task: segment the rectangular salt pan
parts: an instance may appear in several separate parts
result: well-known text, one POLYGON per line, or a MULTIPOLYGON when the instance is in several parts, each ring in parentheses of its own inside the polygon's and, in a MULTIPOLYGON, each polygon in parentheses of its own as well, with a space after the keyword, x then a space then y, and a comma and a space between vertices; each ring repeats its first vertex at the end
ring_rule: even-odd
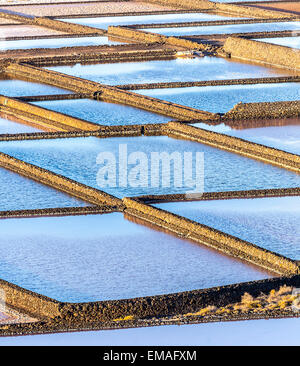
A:
POLYGON ((170 121, 173 118, 163 116, 132 107, 119 104, 109 103, 87 99, 82 99, 78 100, 47 101, 33 103, 36 105, 81 119, 108 126, 123 125, 140 124, 161 123, 170 121))
POLYGON ((106 45, 121 44, 118 42, 111 41, 106 37, 79 37, 73 38, 59 38, 39 39, 27 40, 5 41, 0 41, 0 51, 19 49, 49 48, 71 47, 80 46, 95 46, 106 45))
POLYGON ((295 31, 299 29, 300 22, 276 22, 272 23, 265 23, 243 24, 224 25, 218 26, 197 26, 185 27, 163 28, 154 28, 142 29, 145 31, 162 34, 168 36, 182 36, 195 35, 226 34, 248 33, 257 32, 262 32, 281 31, 288 30, 295 31))
POLYGON ((216 86, 198 87, 178 88, 160 89, 138 90, 137 93, 165 100, 198 109, 216 113, 226 113, 235 106, 238 102, 247 103, 269 102, 284 101, 293 101, 299 99, 300 89, 299 83, 281 83, 277 84, 262 84, 244 85, 216 86))
POLYGON ((100 138, 93 137, 46 140, 4 142, 0 142, 0 150, 25 161, 37 165, 85 184, 105 191, 118 197, 135 196, 153 194, 186 193, 196 190, 198 194, 202 188, 203 167, 201 156, 204 156, 204 192, 272 188, 296 187, 300 186, 300 176, 293 172, 222 150, 187 140, 179 140, 161 136, 140 136, 142 137, 100 138), (154 162, 151 166, 152 153, 164 153, 170 157, 175 152, 183 162, 185 152, 189 152, 192 157, 191 164, 192 181, 187 173, 179 186, 174 178, 180 174, 183 179, 184 173, 182 168, 170 160, 170 181, 165 173, 167 168, 162 169, 162 165, 154 162), (119 168, 120 158, 128 157, 126 168, 119 168), (151 177, 155 176, 157 171, 158 182, 151 181, 151 177), (111 167, 109 181, 107 174, 107 167, 111 167), (198 152, 200 157, 196 168, 196 156, 198 152), (125 171, 128 179, 122 178, 125 171), (197 181, 195 178, 198 171, 197 181))
POLYGON ((84 206, 91 205, 76 198, 59 191, 18 174, 0 167, 0 211, 17 210, 50 208, 65 207, 84 206))
POLYGON ((203 58, 190 58, 158 61, 136 62, 105 64, 62 66, 48 67, 48 69, 83 78, 104 84, 112 85, 133 84, 153 83, 168 82, 181 82, 222 79, 256 78, 261 77, 271 77, 290 74, 292 72, 281 69, 275 69, 263 66, 254 65, 213 57, 205 57, 203 58))
POLYGON ((195 127, 222 133, 231 136, 239 138, 281 150, 294 154, 300 155, 300 124, 295 124, 300 122, 299 120, 295 120, 294 124, 291 120, 290 125, 278 125, 261 127, 243 128, 236 129, 222 123, 222 124, 214 126, 207 125, 203 123, 199 123, 191 124, 195 127))
POLYGON ((174 14, 147 15, 131 16, 100 17, 88 18, 63 18, 59 19, 59 20, 93 27, 102 29, 106 29, 110 26, 124 26, 134 24, 147 24, 170 23, 192 22, 201 21, 210 21, 219 20, 236 19, 234 18, 221 16, 212 14, 202 13, 182 13, 178 14, 174 13, 174 14))
POLYGON ((271 274, 256 267, 187 241, 176 238, 126 220, 120 212, 113 214, 51 218, 20 219, 0 220, 0 227, 2 235, 0 243, 0 278, 7 280, 25 288, 62 301, 81 302, 127 298, 163 294, 230 284, 232 283, 269 278, 271 274), (18 224, 18 231, 14 230, 18 224))
POLYGON ((0 86, 1 94, 11 97, 31 96, 38 95, 42 95, 65 94, 71 94, 72 92, 68 90, 62 89, 52 86, 45 84, 26 81, 14 79, 6 79, 1 78, 1 73, 0 76, 0 86))
POLYGON ((300 197, 285 197, 254 199, 243 199, 212 201, 170 203, 154 205, 157 207, 172 212, 217 229, 244 240, 249 241, 261 247, 296 260, 300 260, 300 197))

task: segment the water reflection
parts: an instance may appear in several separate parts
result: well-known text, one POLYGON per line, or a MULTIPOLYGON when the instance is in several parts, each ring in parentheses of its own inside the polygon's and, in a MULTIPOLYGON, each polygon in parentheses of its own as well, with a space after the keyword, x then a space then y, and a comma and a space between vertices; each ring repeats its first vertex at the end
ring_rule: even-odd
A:
POLYGON ((245 281, 269 278, 271 274, 260 269, 184 240, 148 228, 123 219, 121 212, 112 214, 50 218, 18 219, 0 220, 0 228, 2 235, 0 246, 0 277, 26 288, 62 301, 80 302, 127 298, 176 292, 223 285, 245 281), (17 224, 18 231, 14 230, 17 224))
POLYGON ((182 202, 157 204, 153 206, 181 215, 198 222, 212 227, 256 244, 264 248, 296 260, 300 260, 300 197, 279 197, 275 198, 251 199, 243 199, 212 201, 190 202, 182 202))

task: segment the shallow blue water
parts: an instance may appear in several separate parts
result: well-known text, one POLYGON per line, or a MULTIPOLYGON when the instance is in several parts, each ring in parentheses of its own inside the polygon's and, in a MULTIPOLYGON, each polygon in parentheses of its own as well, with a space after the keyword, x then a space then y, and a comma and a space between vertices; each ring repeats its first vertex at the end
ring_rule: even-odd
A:
POLYGON ((300 48, 300 37, 280 37, 278 38, 273 38, 257 39, 255 40, 262 42, 270 43, 293 48, 300 48))
MULTIPOLYGON (((119 197, 153 194, 183 193, 202 190, 203 177, 201 153, 204 153, 204 191, 220 191, 254 189, 292 187, 300 187, 300 176, 290 171, 282 169, 215 148, 185 140, 178 140, 166 137, 144 137, 112 138, 99 139, 94 137, 36 141, 28 141, 0 142, 0 150, 11 155, 68 177, 90 186, 104 190, 119 197), (164 168, 155 161, 153 153, 160 153, 165 152, 169 154, 176 153, 179 158, 170 164, 170 179, 168 179, 168 161, 164 168), (191 177, 180 168, 179 162, 184 160, 184 152, 192 153, 191 177), (119 157, 128 157, 128 164, 122 163, 119 157), (196 167, 196 152, 200 157, 196 167), (96 160, 98 155, 107 161, 96 160), (97 179, 101 173, 102 180, 97 179), (112 170, 106 172, 110 166, 112 170), (127 172, 127 179, 123 178, 127 172)), ((187 168, 189 160, 185 161, 187 168)))
POLYGON ((227 79, 233 79, 255 77, 263 77, 283 75, 287 75, 287 71, 280 69, 274 69, 266 67, 230 61, 222 58, 210 57, 199 58, 179 59, 163 61, 134 62, 122 63, 85 65, 61 66, 49 67, 48 69, 53 70, 105 84, 116 85, 134 83, 132 84, 159 82, 191 81, 204 80, 227 79))
POLYGON ((282 150, 295 154, 300 154, 300 125, 296 124, 277 126, 271 126, 252 128, 238 129, 234 129, 226 125, 222 124, 215 126, 211 126, 201 123, 199 124, 193 124, 193 126, 213 131, 240 138, 282 150))
POLYGON ((80 200, 54 189, 5 169, 0 168, 0 211, 12 210, 35 209, 46 208, 65 207, 84 206, 91 205, 80 200))
POLYGON ((44 84, 41 84, 33 82, 22 81, 22 80, 1 79, 1 74, 0 77, 0 94, 12 97, 26 96, 54 94, 67 94, 72 93, 71 91, 62 89, 52 86, 44 84))
POLYGON ((81 99, 77 100, 71 100, 49 101, 37 102, 33 104, 78 118, 90 121, 96 123, 110 126, 115 125, 146 124, 151 123, 161 123, 170 121, 172 118, 163 116, 132 107, 116 104, 103 102, 87 99, 81 99))
POLYGON ((269 273, 260 269, 201 246, 131 222, 124 219, 121 213, 112 214, 50 218, 18 219, 0 220, 1 239, 0 244, 0 278, 10 281, 31 290, 62 301, 79 302, 127 298, 176 292, 223 285, 252 280, 256 280, 270 277, 269 273))
POLYGON ((243 85, 217 86, 164 89, 138 90, 137 93, 161 99, 199 109, 217 113, 225 113, 234 107, 238 102, 249 103, 264 102, 289 101, 298 100, 300 97, 300 83, 281 83, 279 84, 265 84, 243 85))
POLYGON ((201 13, 186 13, 178 14, 174 13, 174 14, 147 15, 141 16, 128 16, 106 17, 84 18, 69 18, 65 19, 61 18, 60 20, 64 20, 68 22, 89 26, 102 29, 107 29, 109 25, 117 26, 117 25, 144 24, 173 23, 172 22, 180 23, 181 22, 206 21, 216 20, 237 19, 235 18, 222 16, 213 14, 201 13))
POLYGON ((78 46, 90 46, 105 45, 120 44, 119 42, 115 42, 110 40, 106 37, 77 37, 71 38, 59 38, 39 39, 27 40, 5 41, 0 41, 0 51, 19 49, 47 48, 71 47, 78 46))
POLYGON ((220 34, 242 33, 255 32, 268 32, 272 31, 295 30, 299 30, 300 26, 300 22, 276 22, 272 23, 265 23, 243 24, 224 25, 218 26, 209 26, 201 27, 203 26, 164 28, 156 28, 142 29, 149 32, 162 34, 168 36, 180 36, 197 35, 220 34))
POLYGON ((0 134, 9 134, 26 133, 39 132, 40 130, 36 128, 20 123, 19 123, 6 119, 0 117, 0 134))
POLYGON ((300 260, 300 197, 279 197, 277 198, 249 199, 226 200, 215 201, 168 203, 154 205, 155 206, 174 213, 181 215, 198 222, 207 225, 265 248, 296 260, 300 260))

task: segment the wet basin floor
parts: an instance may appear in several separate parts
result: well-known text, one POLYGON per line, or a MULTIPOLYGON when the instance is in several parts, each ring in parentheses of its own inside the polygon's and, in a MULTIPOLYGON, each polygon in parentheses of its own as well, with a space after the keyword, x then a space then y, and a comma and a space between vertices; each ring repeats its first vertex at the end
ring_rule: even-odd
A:
POLYGON ((247 103, 269 102, 284 101, 291 101, 298 100, 300 95, 300 83, 280 83, 278 84, 265 84, 243 85, 216 86, 180 88, 160 89, 138 90, 136 93, 161 99, 202 110, 217 113, 226 113, 235 106, 238 102, 247 103))
POLYGON ((0 277, 23 287, 61 301, 81 302, 113 299, 130 298, 176 292, 265 278, 269 278, 271 274, 256 267, 226 256, 202 246, 151 229, 124 219, 121 213, 53 218, 15 219, 0 221, 2 237, 0 243, 0 277), (19 231, 12 230, 18 224, 19 231))
POLYGON ((26 141, 0 142, 0 151, 85 184, 105 191, 118 197, 134 196, 152 194, 186 193, 192 191, 198 193, 203 191, 203 186, 205 192, 272 188, 299 187, 300 183, 300 175, 293 172, 238 155, 205 145, 190 141, 173 139, 165 136, 140 136, 142 137, 100 138, 95 137, 26 141), (183 165, 179 164, 183 162, 185 151, 190 157, 186 162, 190 164, 189 172, 184 173, 183 165), (159 158, 161 153, 166 153, 170 160, 166 159, 163 166, 159 158))
POLYGON ((134 84, 169 82, 180 82, 206 80, 229 79, 247 78, 254 77, 271 77, 287 75, 291 75, 291 71, 286 71, 282 69, 274 69, 267 67, 226 60, 227 59, 212 57, 205 57, 201 58, 190 58, 161 61, 154 61, 105 64, 83 65, 78 64, 71 66, 64 66, 46 67, 48 69, 79 77, 101 83, 111 85, 134 84))
POLYGON ((257 127, 251 126, 247 127, 242 125, 233 127, 223 124, 212 126, 202 123, 191 124, 195 127, 222 133, 231 136, 239 138, 278 149, 286 151, 290 153, 300 155, 300 122, 299 118, 294 120, 290 120, 288 125, 286 120, 281 122, 287 125, 277 125, 271 126, 257 127))
POLYGON ((255 244, 261 247, 296 260, 300 260, 300 196, 295 197, 283 197, 256 199, 241 199, 213 201, 183 202, 156 204, 155 206, 198 222, 255 244))
POLYGON ((63 207, 86 206, 91 205, 80 200, 42 184, 0 167, 0 211, 14 210, 37 209, 63 207))
POLYGON ((35 102, 34 104, 41 107, 70 115, 77 118, 108 126, 121 125, 141 124, 158 123, 162 123, 170 121, 172 117, 167 117, 152 113, 136 108, 119 104, 109 103, 87 99, 80 99, 78 100, 69 100, 51 101, 35 102))

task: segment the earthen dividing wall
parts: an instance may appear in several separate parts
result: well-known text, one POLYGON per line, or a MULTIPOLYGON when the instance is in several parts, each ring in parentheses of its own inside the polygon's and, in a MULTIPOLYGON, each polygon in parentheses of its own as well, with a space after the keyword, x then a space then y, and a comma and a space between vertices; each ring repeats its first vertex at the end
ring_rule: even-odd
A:
MULTIPOLYGON (((275 77, 253 78, 234 79, 214 80, 197 81, 187 82, 166 82, 156 83, 134 84, 130 84, 116 85, 115 87, 125 90, 133 90, 152 89, 175 88, 181 88, 199 86, 211 86, 234 85, 247 85, 252 84, 279 83, 296 82, 300 82, 300 76, 284 76, 282 77, 275 77)), ((276 102, 275 109, 277 104, 280 103, 284 106, 286 102, 276 102)), ((275 103, 267 103, 272 105, 272 110, 275 103)), ((250 105, 248 102, 247 104, 243 104, 243 106, 250 105)))
POLYGON ((238 138, 229 136, 215 132, 210 131, 176 122, 170 122, 162 126, 162 129, 168 136, 192 140, 225 150, 269 163, 284 168, 298 172, 300 172, 300 156, 280 150, 262 145, 238 138))
POLYGON ((118 212, 122 211, 120 206, 96 205, 98 206, 68 207, 62 207, 42 209, 15 210, 5 211, 0 211, 0 219, 21 218, 46 217, 61 216, 89 215, 110 213, 114 212, 118 212))
POLYGON ((27 314, 41 318, 53 318, 61 314, 59 307, 60 303, 57 301, 47 297, 25 289, 1 279, 0 280, 0 289, 4 292, 6 304, 11 307, 18 310, 23 311, 27 314))
POLYGON ((68 33, 83 34, 89 35, 93 34, 98 35, 102 35, 106 33, 106 31, 101 29, 91 27, 78 24, 70 23, 69 22, 56 20, 43 17, 36 17, 34 20, 34 24, 44 27, 57 30, 68 33))
POLYGON ((253 199, 257 198, 259 199, 269 197, 275 197, 300 196, 300 188, 285 188, 281 189, 274 189, 252 190, 233 191, 217 192, 205 192, 199 197, 195 197, 187 198, 186 194, 177 194, 155 195, 148 195, 132 197, 134 199, 144 203, 150 203, 177 202, 198 201, 217 200, 240 199, 253 199))
POLYGON ((253 119, 257 118, 260 119, 281 118, 285 118, 300 117, 300 100, 296 101, 276 102, 254 103, 240 103, 236 105, 221 118, 227 120, 238 120, 253 119))
POLYGON ((56 30, 68 33, 86 34, 89 35, 93 34, 98 35, 102 35, 106 33, 106 31, 101 29, 91 27, 78 24, 68 23, 68 22, 56 20, 44 17, 39 17, 31 16, 11 11, 7 11, 0 8, 0 17, 8 19, 12 19, 20 22, 24 24, 35 25, 45 27, 56 30))
POLYGON ((300 50, 278 45, 258 41, 235 37, 228 37, 225 42, 223 48, 225 52, 231 55, 231 57, 236 58, 253 61, 280 67, 284 67, 292 69, 300 70, 300 50))
POLYGON ((93 93, 97 99, 100 99, 109 102, 113 102, 136 107, 150 111, 182 120, 219 120, 219 115, 205 111, 203 111, 154 98, 149 97, 116 88, 116 87, 105 85, 68 75, 27 65, 12 63, 5 68, 5 72, 13 76, 25 78, 42 82, 79 93, 93 93))
POLYGON ((123 201, 126 207, 125 212, 127 214, 152 223, 175 233, 181 237, 201 243, 225 253, 256 264, 265 268, 283 275, 300 274, 300 269, 298 264, 294 261, 278 254, 257 246, 256 245, 242 240, 238 238, 185 218, 171 213, 145 204, 130 198, 124 198, 123 201))
POLYGON ((166 36, 154 33, 137 30, 133 29, 129 27, 121 26, 109 26, 107 31, 109 36, 122 37, 145 43, 158 43, 167 44, 173 46, 185 48, 189 49, 205 49, 207 46, 197 42, 190 41, 186 39, 170 36, 166 36))
MULTIPOLYGON (((62 130, 69 130, 70 128, 74 130, 81 130, 94 131, 98 130, 100 126, 96 124, 82 120, 66 115, 33 105, 34 104, 29 104, 16 99, 7 97, 0 95, 0 111, 3 112, 16 114, 18 116, 22 116, 23 113, 33 115, 33 120, 36 117, 34 116, 41 117, 47 121, 51 127, 51 121, 58 123, 62 130)), ((39 120, 36 120, 37 125, 39 120)), ((58 126, 58 130, 60 129, 58 126)))
POLYGON ((200 9, 198 10, 208 9, 210 10, 239 15, 239 16, 263 18, 280 18, 284 17, 291 18, 296 17, 292 14, 282 12, 255 8, 239 4, 239 5, 235 4, 223 3, 214 2, 206 0, 148 0, 151 2, 160 4, 176 6, 187 9, 200 9))

